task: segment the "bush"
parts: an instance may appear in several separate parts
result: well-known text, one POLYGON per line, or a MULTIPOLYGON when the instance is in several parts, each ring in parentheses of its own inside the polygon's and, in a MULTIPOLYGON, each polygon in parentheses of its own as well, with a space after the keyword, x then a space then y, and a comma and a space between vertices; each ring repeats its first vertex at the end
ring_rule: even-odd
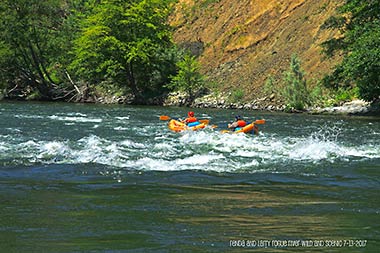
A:
POLYGON ((278 92, 274 85, 274 80, 273 76, 270 75, 267 79, 265 83, 263 88, 263 92, 267 95, 271 95, 271 94, 275 93, 277 94, 278 92))
POLYGON ((243 100, 245 93, 244 95, 244 90, 240 89, 236 89, 238 90, 234 90, 231 94, 231 98, 230 96, 232 102, 237 103, 241 101, 242 101, 242 98, 243 100))
POLYGON ((357 88, 349 89, 344 89, 342 88, 338 89, 335 95, 335 100, 337 103, 350 101, 354 99, 354 98, 358 98, 359 94, 359 88, 355 87, 357 88))

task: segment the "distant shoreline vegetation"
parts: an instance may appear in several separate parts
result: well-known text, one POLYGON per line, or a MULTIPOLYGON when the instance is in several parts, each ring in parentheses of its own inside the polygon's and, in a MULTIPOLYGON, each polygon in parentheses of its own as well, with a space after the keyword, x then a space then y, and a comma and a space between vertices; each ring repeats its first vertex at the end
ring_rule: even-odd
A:
POLYGON ((171 0, 93 1, 82 1, 78 0, 64 1, 37 1, 5 0, 0 2, 0 33, 2 40, 0 44, 0 87, 5 97, 13 99, 61 101, 80 102, 95 101, 100 97, 117 97, 128 96, 135 103, 144 103, 146 99, 170 91, 165 85, 175 79, 180 69, 178 63, 186 57, 186 52, 177 48, 172 39, 172 30, 167 21, 175 1, 171 0))
MULTIPOLYGON (((55 0, 39 1, 4 0, 0 2, 0 93, 0 98, 10 99, 81 102, 149 104, 164 104, 171 92, 181 92, 187 95, 178 102, 181 105, 193 105, 197 99, 209 94, 219 97, 219 84, 209 83, 207 76, 200 74, 202 69, 196 57, 174 44, 172 37, 173 27, 170 27, 167 21, 177 0, 85 1, 76 0, 64 1, 55 0)), ((338 53, 343 55, 343 61, 335 67, 333 72, 312 86, 305 78, 300 62, 296 55, 292 57, 289 70, 284 72, 283 80, 273 80, 270 75, 262 88, 267 98, 260 102, 244 101, 246 91, 242 89, 231 92, 223 100, 223 107, 239 102, 261 106, 290 111, 301 111, 311 107, 330 107, 357 99, 372 102, 380 99, 380 2, 367 0, 346 0, 338 10, 336 16, 332 17, 323 25, 323 29, 340 29, 342 36, 328 40, 322 44, 326 56, 330 57, 338 53)))

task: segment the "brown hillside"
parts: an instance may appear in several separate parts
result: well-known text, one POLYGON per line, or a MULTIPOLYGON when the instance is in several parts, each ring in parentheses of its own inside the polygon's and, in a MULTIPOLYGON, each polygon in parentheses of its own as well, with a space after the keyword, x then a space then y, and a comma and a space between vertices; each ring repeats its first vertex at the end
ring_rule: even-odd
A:
POLYGON ((321 25, 332 15, 341 1, 337 0, 204 0, 197 1, 189 0, 180 0, 171 19, 171 23, 175 28, 174 40, 178 43, 189 46, 200 55, 199 59, 201 63, 205 74, 221 85, 223 92, 239 88, 245 91, 246 99, 252 99, 258 97, 262 92, 262 88, 269 75, 273 76, 276 81, 281 80, 283 72, 289 68, 290 57, 294 52, 298 55, 309 80, 317 80, 330 71, 337 59, 325 60, 321 52, 320 43, 336 35, 330 31, 321 29, 321 25))

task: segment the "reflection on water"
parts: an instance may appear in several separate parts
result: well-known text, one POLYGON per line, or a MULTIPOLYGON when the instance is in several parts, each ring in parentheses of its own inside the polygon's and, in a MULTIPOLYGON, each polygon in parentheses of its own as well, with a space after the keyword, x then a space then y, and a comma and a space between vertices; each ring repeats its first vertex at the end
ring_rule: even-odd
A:
MULTIPOLYGON (((336 197, 328 196, 330 191, 336 190, 329 187, 294 185, 258 185, 254 186, 248 185, 217 185, 209 187, 184 187, 185 194, 175 194, 170 200, 172 205, 180 207, 180 212, 176 212, 172 218, 174 223, 183 224, 188 228, 183 233, 184 237, 188 236, 193 238, 192 243, 201 248, 203 243, 222 247, 229 244, 230 240, 241 240, 245 241, 254 240, 299 240, 303 241, 314 240, 347 240, 360 238, 367 240, 372 237, 371 244, 365 250, 375 250, 379 243, 378 239, 369 231, 373 229, 379 231, 379 225, 370 223, 371 218, 378 218, 379 212, 370 212, 362 213, 352 207, 357 205, 357 201, 348 201, 336 197)), ((313 248, 321 252, 340 252, 341 248, 321 248, 313 248)), ((283 249, 276 249, 272 247, 270 252, 282 252, 283 249)), ((358 248, 354 249, 356 253, 358 248)))

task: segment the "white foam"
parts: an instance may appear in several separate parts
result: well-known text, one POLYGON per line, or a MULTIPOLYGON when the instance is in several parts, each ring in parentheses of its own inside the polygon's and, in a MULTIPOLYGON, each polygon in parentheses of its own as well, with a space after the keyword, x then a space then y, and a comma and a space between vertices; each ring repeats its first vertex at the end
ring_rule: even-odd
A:
POLYGON ((72 116, 62 116, 52 115, 47 117, 49 118, 49 119, 61 121, 79 122, 84 122, 82 123, 88 122, 95 123, 99 123, 103 121, 101 118, 92 118, 72 116))
POLYGON ((7 144, 5 142, 1 142, 0 140, 0 152, 5 152, 10 149, 9 148, 8 146, 7 148, 7 144))
POLYGON ((249 162, 245 163, 244 163, 241 165, 239 166, 244 169, 247 168, 257 167, 261 164, 256 160, 250 160, 249 162))
POLYGON ((224 171, 227 169, 219 165, 215 167, 214 161, 223 157, 221 156, 215 156, 209 157, 206 155, 199 155, 201 156, 196 156, 189 158, 182 158, 173 160, 157 159, 146 157, 141 158, 135 161, 132 160, 126 161, 125 166, 129 168, 140 170, 170 171, 185 170, 205 170, 224 171))
POLYGON ((327 162, 333 163, 337 161, 349 162, 353 160, 380 158, 380 144, 373 143, 354 146, 339 140, 339 134, 326 134, 322 132, 314 133, 310 136, 292 137, 283 137, 272 134, 263 134, 259 136, 254 136, 242 134, 222 134, 216 131, 208 131, 162 134, 166 127, 156 132, 146 131, 149 136, 145 137, 138 136, 139 143, 133 139, 111 140, 94 135, 90 135, 78 140, 53 140, 49 141, 21 140, 17 143, 19 137, 1 136, 0 147, 0 157, 15 157, 11 160, 21 162, 26 159, 31 162, 48 163, 97 163, 122 168, 165 171, 176 170, 233 171, 242 170, 257 171, 262 169, 262 164, 266 167, 279 167, 278 164, 297 162, 310 162, 314 163, 327 162))
POLYGON ((147 157, 143 157, 135 161, 130 160, 125 163, 125 167, 138 170, 146 170, 165 171, 173 171, 179 169, 172 162, 161 159, 155 159, 147 157))
POLYGON ((129 120, 130 117, 129 116, 126 116, 122 117, 117 117, 115 118, 122 121, 126 120, 129 120))
POLYGON ((69 112, 71 113, 67 113, 67 115, 72 116, 88 117, 87 116, 87 115, 82 113, 76 112, 69 112))
POLYGON ((124 140, 120 142, 120 145, 131 148, 142 149, 146 148, 144 147, 146 146, 142 143, 138 143, 131 140, 124 140))
POLYGON ((44 116, 38 115, 30 115, 18 114, 13 116, 17 118, 32 119, 40 119, 44 118, 44 116))
POLYGON ((257 156, 258 152, 257 154, 257 151, 252 151, 240 149, 236 151, 236 153, 235 151, 233 155, 236 156, 245 157, 250 158, 248 157, 253 157, 257 156))
POLYGON ((21 133, 22 131, 20 129, 16 128, 5 128, 8 130, 13 133, 21 133))
POLYGON ((49 161, 49 159, 54 159, 58 156, 62 157, 63 156, 69 156, 72 152, 72 150, 63 142, 54 141, 50 142, 43 142, 39 143, 38 148, 39 150, 36 157, 43 160, 46 159, 49 161))
POLYGON ((54 141, 50 142, 42 142, 39 146, 40 151, 43 153, 45 153, 51 155, 51 154, 64 153, 65 149, 66 149, 66 145, 62 142, 54 141))
POLYGON ((187 165, 191 166, 198 165, 205 165, 215 160, 224 158, 224 156, 220 154, 218 155, 206 154, 208 155, 196 155, 189 157, 181 159, 176 160, 175 163, 178 165, 187 165))
POLYGON ((37 142, 33 140, 30 140, 23 143, 21 143, 18 145, 22 148, 32 148, 39 147, 39 146, 38 142, 37 142))
POLYGON ((335 156, 335 157, 344 156, 344 150, 340 146, 335 143, 328 141, 318 141, 311 139, 304 140, 298 140, 295 144, 288 147, 285 152, 287 153, 290 159, 299 160, 320 160, 335 156))
POLYGON ((130 128, 122 127, 118 126, 120 127, 114 127, 114 130, 119 131, 124 131, 129 129, 130 128))
POLYGON ((155 150, 166 151, 170 151, 172 149, 172 145, 168 143, 164 142, 159 142, 161 143, 157 143, 155 144, 153 149, 155 150))
POLYGON ((344 149, 347 156, 355 157, 372 158, 380 158, 380 147, 379 145, 369 144, 370 145, 366 145, 355 147, 347 147, 344 149))
POLYGON ((96 163, 112 165, 117 165, 117 162, 120 151, 116 143, 105 140, 93 135, 81 139, 77 142, 81 145, 80 146, 76 146, 74 151, 72 157, 71 157, 74 162, 85 163, 96 163))

